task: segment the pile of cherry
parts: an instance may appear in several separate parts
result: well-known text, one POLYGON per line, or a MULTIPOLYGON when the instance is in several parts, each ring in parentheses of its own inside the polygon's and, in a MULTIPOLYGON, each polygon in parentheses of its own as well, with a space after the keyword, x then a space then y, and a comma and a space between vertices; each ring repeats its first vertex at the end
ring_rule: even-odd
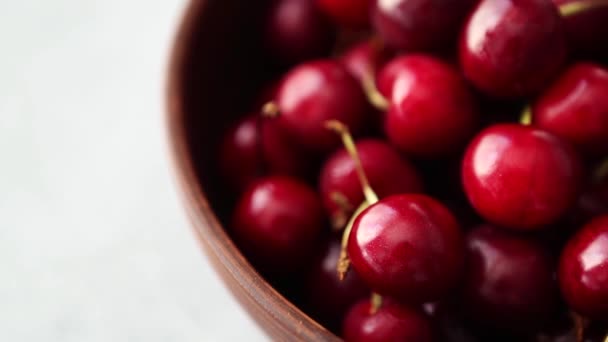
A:
POLYGON ((222 175, 238 194, 229 228, 231 235, 252 264, 320 323, 351 341, 603 341, 608 331, 608 135, 608 67, 601 64, 608 61, 608 0, 275 0, 267 11, 264 48, 288 71, 275 84, 262 91, 250 114, 239 121, 226 134, 220 154, 222 175))

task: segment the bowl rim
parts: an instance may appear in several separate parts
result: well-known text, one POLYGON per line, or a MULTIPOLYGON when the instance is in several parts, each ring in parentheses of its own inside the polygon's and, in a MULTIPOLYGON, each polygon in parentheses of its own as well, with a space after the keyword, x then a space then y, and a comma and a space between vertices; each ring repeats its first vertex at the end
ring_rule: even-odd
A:
POLYGON ((281 326, 283 332, 291 333, 295 330, 298 339, 305 341, 318 341, 320 338, 327 341, 342 341, 339 338, 309 317, 266 282, 245 258, 232 241, 213 211, 196 175, 194 162, 189 152, 185 123, 185 110, 182 96, 185 90, 184 75, 185 64, 191 48, 191 42, 199 17, 209 2, 205 0, 191 0, 185 7, 172 42, 165 83, 166 91, 165 125, 173 176, 177 182, 182 202, 185 206, 193 229, 197 238, 209 255, 217 261, 236 282, 238 289, 233 289, 233 297, 237 290, 248 296, 250 301, 281 326))

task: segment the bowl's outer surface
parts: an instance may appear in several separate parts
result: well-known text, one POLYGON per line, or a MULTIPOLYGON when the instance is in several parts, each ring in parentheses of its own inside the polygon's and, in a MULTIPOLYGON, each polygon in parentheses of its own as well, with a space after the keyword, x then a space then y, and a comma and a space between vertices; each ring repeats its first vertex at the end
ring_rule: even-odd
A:
POLYGON ((254 33, 259 31, 260 1, 224 0, 191 0, 177 35, 170 63, 168 86, 168 128, 174 164, 185 203, 196 233, 213 265, 231 291, 251 315, 272 338, 281 341, 341 341, 337 337, 322 327, 283 297, 257 273, 237 249, 226 232, 218 217, 225 217, 228 209, 214 165, 215 153, 220 134, 230 118, 243 111, 267 69, 254 33))

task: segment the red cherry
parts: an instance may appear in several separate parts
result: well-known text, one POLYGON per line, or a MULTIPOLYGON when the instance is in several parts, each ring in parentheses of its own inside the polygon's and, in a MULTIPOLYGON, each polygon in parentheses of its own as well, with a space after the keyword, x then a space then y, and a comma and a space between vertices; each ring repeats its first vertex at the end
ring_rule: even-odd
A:
POLYGON ((427 195, 405 194, 385 198, 363 211, 355 220, 348 241, 348 254, 353 267, 364 281, 375 291, 410 303, 423 303, 440 299, 455 285, 461 270, 463 255, 463 246, 458 224, 452 214, 441 204, 427 195))
POLYGON ((366 119, 366 115, 369 108, 364 94, 360 85, 349 73, 346 68, 337 62, 329 60, 320 60, 302 64, 288 73, 280 86, 276 99, 276 105, 280 114, 277 119, 282 127, 292 136, 294 141, 300 145, 318 152, 327 152, 340 145, 340 139, 323 125, 328 121, 334 119, 343 122, 355 134, 362 130, 366 119))
POLYGON ((356 304, 348 313, 343 324, 343 337, 346 342, 428 342, 434 341, 433 334, 429 320, 422 312, 408 308, 391 301, 384 299, 382 306, 374 313, 372 309, 372 304, 369 299, 365 299, 356 304))
POLYGON ((261 117, 259 113, 255 113, 242 119, 231 128, 225 136, 220 149, 220 166, 223 176, 235 190, 241 190, 257 178, 267 175, 276 174, 304 177, 309 173, 311 160, 302 149, 295 146, 280 128, 274 120, 261 117))
POLYGON ((602 0, 553 0, 554 3, 559 6, 565 25, 566 33, 571 50, 574 54, 588 58, 604 58, 608 57, 608 47, 605 39, 608 35, 608 25, 605 24, 608 19, 608 3, 602 0))
POLYGON ((375 41, 365 41, 355 45, 348 50, 340 57, 340 61, 357 80, 361 83, 367 82, 367 78, 375 79, 376 73, 388 62, 392 54, 388 49, 380 47, 375 41))
MULTIPOLYGON (((381 140, 373 139, 365 139, 356 143, 356 148, 359 154, 360 160, 371 186, 380 198, 395 194, 417 192, 422 192, 422 183, 416 171, 409 161, 399 155, 395 149, 381 140)), ((355 163, 346 150, 342 149, 330 156, 321 169, 319 187, 324 206, 334 219, 345 221, 364 199, 364 196, 357 173, 355 163), (337 194, 351 207, 351 211, 345 212, 343 207, 336 203, 337 194)), ((343 222, 337 226, 343 226, 343 222)))
POLYGON ((577 312, 589 318, 603 320, 608 319, 608 214, 595 219, 581 229, 567 244, 562 254, 559 267, 559 278, 561 291, 569 306, 577 312))
POLYGON ((532 95, 543 89, 557 74, 566 60, 566 46, 561 19, 555 6, 548 0, 482 0, 478 5, 469 19, 461 36, 460 51, 461 66, 466 76, 481 90, 496 97, 515 97, 532 95))
POLYGON ((369 24, 369 12, 370 0, 315 0, 320 9, 337 24, 344 27, 357 28, 366 28, 369 24))
POLYGON ((283 275, 299 271, 299 267, 306 261, 317 242, 321 232, 325 226, 323 211, 320 201, 313 189, 291 178, 278 176, 263 178, 251 185, 242 196, 237 204, 233 217, 232 226, 232 231, 235 241, 258 270, 267 275, 283 275))
POLYGON ((529 230, 538 229, 559 219, 575 201, 579 191, 582 166, 580 161, 571 147, 549 133, 532 127, 513 124, 499 124, 487 128, 477 135, 467 149, 462 167, 463 184, 468 198, 479 214, 489 221, 498 225, 519 230, 529 230))
POLYGON ((430 0, 374 0, 372 7, 372 23, 374 27, 387 44, 395 48, 411 51, 430 50, 435 50, 443 48, 455 38, 461 24, 475 0, 444 0, 440 1, 430 0))
POLYGON ((602 156, 608 154, 608 96, 608 70, 597 65, 589 63, 578 63, 566 71, 536 102, 532 108, 532 120, 533 124, 556 135, 573 144, 583 153, 590 156, 602 156))
POLYGON ((390 106, 386 115, 385 130, 388 139, 398 148, 406 153, 423 157, 435 157, 453 152, 464 145, 467 139, 472 135, 477 124, 478 116, 477 105, 465 82, 455 69, 435 58, 423 55, 407 55, 393 60, 382 70, 378 78, 382 81, 379 89, 387 95, 390 106))
POLYGON ((547 250, 540 244, 532 240, 508 234, 486 224, 471 231, 466 236, 467 254, 467 264, 462 286, 461 297, 462 305, 475 322, 512 331, 530 331, 546 323, 557 307, 557 285, 553 277, 553 264, 547 250))
POLYGON ((306 279, 305 292, 305 305, 310 312, 311 316, 327 327, 333 330, 339 329, 343 318, 349 308, 359 300, 364 298, 370 295, 370 291, 362 281, 354 270, 349 271, 343 280, 339 280, 336 268, 339 259, 341 248, 340 244, 336 241, 330 241, 322 250, 312 264, 312 268, 306 279))
POLYGON ((273 0, 266 18, 264 36, 266 49, 283 64, 293 64, 309 59, 322 57, 328 55, 335 40, 335 31, 328 19, 319 10, 312 0, 273 0))

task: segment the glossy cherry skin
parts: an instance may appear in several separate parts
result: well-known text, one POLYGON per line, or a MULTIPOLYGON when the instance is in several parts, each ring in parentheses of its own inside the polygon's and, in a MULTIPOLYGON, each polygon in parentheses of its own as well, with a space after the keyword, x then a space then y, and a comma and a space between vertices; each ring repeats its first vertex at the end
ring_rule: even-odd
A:
POLYGON ((543 89, 559 72, 566 59, 566 42, 561 19, 556 7, 548 0, 482 0, 469 18, 461 37, 459 53, 462 70, 468 79, 481 90, 490 95, 497 97, 516 97, 532 95, 543 89))
POLYGON ((341 62, 356 79, 362 84, 367 76, 375 80, 376 75, 389 60, 392 56, 392 52, 385 48, 379 46, 375 43, 371 41, 365 41, 355 45, 346 51, 344 53, 340 58, 341 62))
POLYGON ((352 266, 366 283, 375 291, 383 295, 387 295, 408 303, 424 303, 439 300, 454 286, 458 279, 462 267, 464 250, 459 226, 453 215, 439 202, 425 195, 413 194, 402 194, 388 197, 369 207, 356 218, 348 242, 348 253, 352 266))
POLYGON ((314 58, 319 58, 328 55, 335 40, 335 30, 326 16, 320 11, 312 0, 272 0, 264 24, 264 44, 269 53, 276 58, 279 63, 286 65, 293 64, 314 58))
POLYGON ((324 126, 328 120, 338 120, 350 128, 351 132, 354 136, 361 131, 367 118, 369 108, 361 86, 350 74, 342 64, 331 60, 319 60, 302 64, 289 72, 285 77, 278 90, 276 100, 280 113, 278 119, 280 124, 293 139, 298 144, 316 152, 328 152, 341 144, 339 137, 324 126))
POLYGON ((424 157, 438 157, 455 151, 466 143, 467 139, 471 137, 477 125, 478 117, 477 103, 464 80, 454 68, 433 57, 424 55, 408 55, 394 59, 386 65, 379 76, 383 81, 383 87, 390 104, 385 121, 385 132, 390 142, 406 154, 424 157), (392 76, 382 75, 387 73, 392 76))
POLYGON ((393 48, 411 51, 424 51, 441 49, 454 40, 466 15, 474 4, 476 0, 373 0, 372 11, 372 23, 375 29, 387 44, 393 48))
MULTIPOLYGON (((403 157, 390 145, 380 139, 364 139, 357 142, 356 146, 363 169, 372 187, 380 198, 402 193, 416 193, 421 192, 423 188, 421 180, 417 172, 409 161, 403 157)), ((327 159, 322 167, 319 178, 319 190, 326 210, 334 217, 341 214, 341 208, 336 203, 333 197, 336 192, 346 199, 354 211, 364 200, 362 189, 353 160, 344 148, 337 151, 327 159)))
POLYGON ((340 26, 350 28, 366 28, 369 24, 369 14, 370 0, 316 0, 317 5, 323 13, 324 13, 333 20, 333 22, 340 26))
POLYGON ((304 177, 310 172, 311 158, 300 148, 294 144, 274 120, 261 117, 259 113, 255 113, 242 119, 229 129, 222 142, 219 155, 220 167, 223 177, 235 191, 241 191, 249 184, 262 176, 278 174, 299 177, 304 177))
POLYGON ((533 124, 552 133, 576 146, 580 152, 588 156, 602 156, 608 154, 608 95, 608 70, 598 65, 590 63, 578 63, 569 68, 533 105, 533 124))
POLYGON ((300 268, 309 257, 318 241, 320 235, 326 224, 322 207, 319 198, 313 189, 291 178, 280 176, 273 176, 258 180, 248 188, 237 203, 231 226, 233 236, 237 244, 257 269, 266 275, 283 275, 301 271, 300 268))
POLYGON ((608 320, 608 214, 596 218, 581 229, 567 244, 562 253, 559 268, 559 280, 562 293, 570 308, 586 317, 601 320, 608 320))
POLYGON ((514 124, 498 124, 487 128, 477 135, 467 149, 462 166, 462 178, 465 192, 470 202, 480 215, 492 223, 508 228, 527 231, 541 228, 558 220, 567 211, 577 198, 581 182, 582 167, 579 159, 573 148, 548 132, 531 127, 514 124))
POLYGON ((384 299, 382 306, 373 314, 370 299, 364 299, 359 302, 350 309, 344 320, 343 327, 343 337, 346 342, 430 342, 434 340, 431 324, 428 318, 420 311, 406 307, 388 299, 384 299))
POLYGON ((539 243, 533 240, 511 234, 488 225, 483 225, 469 232, 466 237, 467 252, 466 257, 466 264, 460 297, 463 306, 474 322, 511 331, 530 331, 543 325, 551 316, 557 307, 558 293, 557 284, 553 277, 554 264, 548 251, 539 243))
POLYGON ((343 318, 346 313, 357 301, 370 295, 370 291, 353 269, 348 272, 343 280, 339 280, 337 270, 337 264, 340 256, 341 246, 337 240, 332 240, 326 244, 317 257, 313 260, 312 267, 307 276, 305 282, 305 305, 311 316, 326 327, 334 331, 339 331, 343 318))
MULTIPOLYGON (((608 25, 605 24, 608 20, 608 4, 599 0, 591 0, 586 2, 595 6, 569 14, 562 16, 565 23, 566 34, 571 51, 578 57, 587 59, 594 58, 606 60, 608 57, 608 46, 605 39, 608 35, 608 25)), ((581 4, 582 0, 552 0, 555 4, 561 7, 572 5, 581 4)))

